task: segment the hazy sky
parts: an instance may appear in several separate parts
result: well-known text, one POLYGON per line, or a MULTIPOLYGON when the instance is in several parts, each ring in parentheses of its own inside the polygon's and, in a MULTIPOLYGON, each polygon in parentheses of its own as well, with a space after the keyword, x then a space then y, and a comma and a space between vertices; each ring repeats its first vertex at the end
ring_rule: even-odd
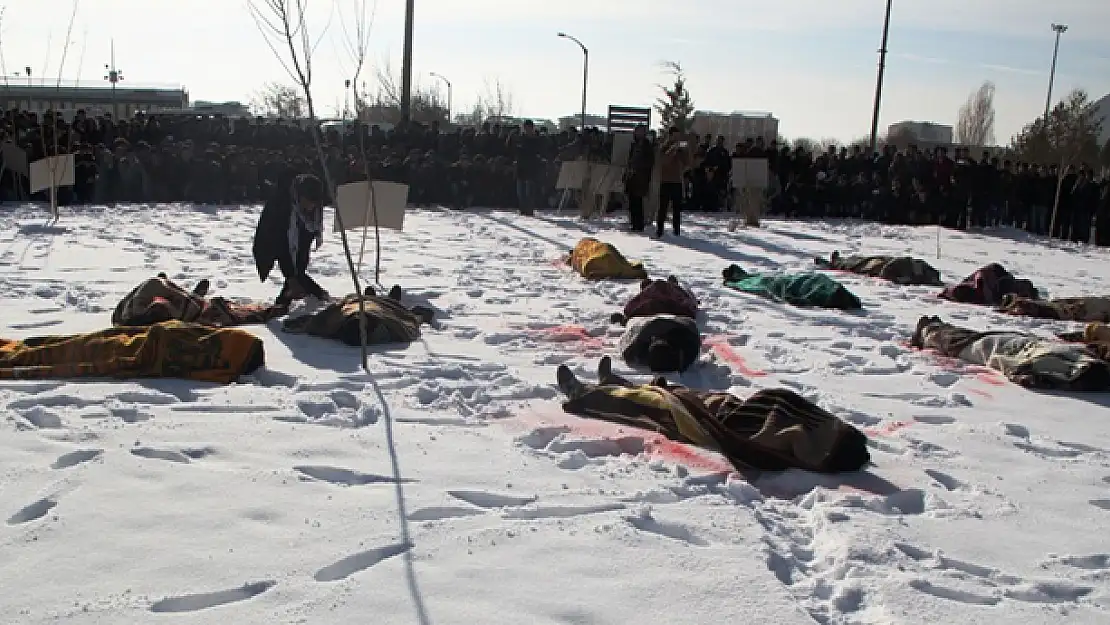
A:
MULTIPOLYGON (((687 70, 690 91, 698 108, 717 111, 745 110, 774 112, 786 137, 832 137, 849 140, 869 132, 884 0, 416 0, 414 75, 418 85, 435 85, 428 72, 443 74, 453 82, 455 111, 464 109, 496 79, 512 91, 517 115, 552 118, 574 114, 580 109, 582 54, 572 42, 555 37, 560 30, 580 38, 590 49, 589 113, 604 114, 608 104, 649 105, 660 95, 657 84, 669 80, 658 64, 675 59, 687 70)), ((954 123, 959 105, 986 79, 996 83, 997 138, 1001 143, 1043 110, 1053 45, 1052 21, 1069 24, 1061 44, 1054 99, 1075 87, 1085 87, 1095 99, 1110 91, 1110 0, 894 0, 881 125, 907 119, 954 123)), ((179 84, 187 87, 192 99, 249 101, 266 81, 289 81, 253 21, 245 0, 80 0, 65 65, 60 65, 72 0, 0 0, 6 7, 0 38, 7 75, 29 66, 50 83, 62 78, 102 81, 112 38, 126 84, 179 84)), ((354 70, 342 27, 353 33, 356 0, 304 0, 310 6, 309 28, 322 39, 315 56, 314 96, 328 114, 343 100, 343 82, 354 70)), ((391 59, 398 74, 403 40, 404 0, 379 0, 373 8, 369 61, 377 66, 391 59)), ((373 86, 373 67, 363 73, 373 86)))

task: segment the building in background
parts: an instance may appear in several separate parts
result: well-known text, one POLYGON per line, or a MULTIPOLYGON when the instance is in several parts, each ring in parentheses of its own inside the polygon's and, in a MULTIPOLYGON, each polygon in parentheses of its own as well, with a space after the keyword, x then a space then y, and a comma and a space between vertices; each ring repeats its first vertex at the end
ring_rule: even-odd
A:
POLYGON ((1105 146, 1110 140, 1110 94, 1107 94, 1093 104, 1094 110, 1094 116, 1096 120, 1101 120, 1102 124, 1099 140, 1100 145, 1105 146))
POLYGON ((181 110, 189 107, 189 93, 182 87, 153 87, 132 86, 124 87, 107 85, 102 83, 63 82, 59 84, 30 84, 15 80, 10 80, 0 85, 0 104, 7 110, 15 108, 40 113, 51 110, 68 115, 79 109, 83 109, 89 114, 111 113, 115 118, 129 118, 139 111, 158 110, 181 110))
POLYGON ((920 121, 902 121, 888 126, 887 133, 888 140, 897 137, 904 137, 907 141, 916 142, 920 147, 937 146, 947 146, 952 145, 954 136, 953 126, 920 121))
POLYGON ((237 101, 215 102, 200 100, 196 100, 189 108, 190 111, 200 115, 221 115, 227 117, 237 118, 252 117, 249 107, 237 101))
MULTIPOLYGON (((582 120, 581 113, 558 118, 558 131, 564 131, 573 128, 577 129, 581 126, 582 120)), ((608 117, 600 115, 586 114, 586 127, 606 128, 608 124, 608 117)))
POLYGON ((694 112, 691 122, 691 132, 701 135, 723 136, 730 147, 745 140, 762 137, 767 144, 778 139, 779 120, 770 113, 737 111, 729 113, 723 113, 699 110, 694 112))

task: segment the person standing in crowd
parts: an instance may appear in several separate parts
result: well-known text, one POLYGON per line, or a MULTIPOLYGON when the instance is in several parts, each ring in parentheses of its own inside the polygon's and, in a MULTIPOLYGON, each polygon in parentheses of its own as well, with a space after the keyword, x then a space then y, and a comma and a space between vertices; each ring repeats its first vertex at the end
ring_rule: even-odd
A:
POLYGON ((684 174, 692 163, 692 159, 689 141, 683 137, 679 128, 672 125, 668 130, 668 134, 660 148, 661 156, 659 205, 656 217, 656 238, 662 238, 667 219, 668 209, 672 212, 672 221, 674 236, 680 236, 681 214, 683 198, 683 186, 684 174))
POLYGON ((639 124, 634 130, 629 155, 627 172, 625 182, 625 187, 629 200, 630 224, 632 232, 643 232, 645 227, 644 204, 644 199, 650 191, 651 178, 655 163, 654 145, 647 135, 647 127, 639 124))
POLYGON ((285 279, 283 287, 275 303, 280 306, 288 306, 295 298, 304 294, 310 295, 321 301, 329 300, 330 296, 307 272, 310 260, 310 247, 314 240, 317 250, 323 243, 323 207, 326 196, 324 185, 317 176, 306 174, 292 176, 291 182, 279 183, 264 207, 258 223, 253 244, 253 252, 260 279, 265 282, 276 261, 285 279))
POLYGON ((515 160, 516 192, 521 215, 529 216, 533 215, 541 171, 540 140, 535 130, 534 124, 530 119, 523 122, 521 132, 513 131, 508 140, 507 145, 509 152, 515 160))

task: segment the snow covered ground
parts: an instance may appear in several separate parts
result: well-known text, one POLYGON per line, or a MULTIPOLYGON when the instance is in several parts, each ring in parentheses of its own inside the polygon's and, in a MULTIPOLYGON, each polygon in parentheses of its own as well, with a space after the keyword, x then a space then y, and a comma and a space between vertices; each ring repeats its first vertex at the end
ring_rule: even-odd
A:
MULTIPOLYGON (((1110 397, 1034 394, 981 371, 960 368, 908 349, 905 342, 923 313, 971 326, 1057 331, 1065 324, 1014 318, 935 299, 933 288, 902 288, 865 278, 841 277, 865 301, 865 315, 803 310, 724 290, 719 273, 730 262, 751 270, 810 269, 813 256, 832 252, 910 253, 930 260, 952 281, 993 260, 1058 295, 1104 294, 1110 267, 1106 251, 1029 241, 1020 235, 945 233, 939 261, 934 229, 767 221, 762 229, 727 233, 719 221, 692 217, 682 239, 658 241, 623 233, 616 223, 584 226, 571 218, 414 210, 403 234, 385 233, 382 283, 397 284, 443 311, 442 326, 405 350, 374 353, 371 376, 358 371, 358 350, 261 326, 268 366, 253 377, 228 387, 173 381, 0 382, 0 623, 380 623, 493 624, 904 623, 1110 623, 1110 397), (590 380, 600 354, 612 351, 619 333, 607 321, 638 285, 584 281, 556 262, 582 236, 595 233, 646 264, 656 278, 674 273, 701 297, 711 348, 682 382, 745 393, 761 387, 789 386, 870 433, 876 466, 869 473, 836 479, 789 472, 752 485, 720 473, 721 459, 561 414, 554 369, 563 362, 590 380)), ((5 209, 0 216, 0 334, 9 338, 88 331, 108 326, 113 305, 135 284, 161 270, 188 286, 209 276, 214 294, 269 300, 279 283, 259 284, 249 250, 258 209, 157 207, 67 209, 59 229, 44 229, 42 209, 5 209)), ((334 295, 350 291, 338 237, 332 234, 312 265, 318 278, 334 295)))

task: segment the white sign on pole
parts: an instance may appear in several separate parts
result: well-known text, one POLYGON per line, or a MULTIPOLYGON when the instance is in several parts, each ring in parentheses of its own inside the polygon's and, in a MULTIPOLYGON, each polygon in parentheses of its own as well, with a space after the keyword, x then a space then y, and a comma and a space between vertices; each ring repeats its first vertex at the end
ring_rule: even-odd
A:
POLYGON ((564 161, 561 166, 560 172, 555 187, 558 190, 581 190, 587 177, 589 164, 586 160, 576 160, 574 161, 564 161))
MULTIPOLYGON (((383 181, 373 181, 373 206, 371 202, 371 184, 365 181, 343 184, 338 187, 336 195, 336 213, 342 220, 343 227, 348 230, 375 226, 375 207, 377 214, 377 226, 402 232, 409 189, 408 185, 383 181)), ((340 218, 334 221, 333 232, 340 232, 340 218)))
POLYGON ((29 170, 30 185, 29 192, 33 194, 46 189, 73 186, 75 180, 74 157, 73 153, 64 155, 48 157, 31 163, 29 170))
POLYGON ((632 133, 618 133, 613 136, 613 145, 611 159, 611 164, 620 167, 627 167, 630 155, 633 138, 632 133))
POLYGON ((5 141, 0 147, 4 163, 6 168, 21 176, 26 177, 29 175, 29 167, 27 154, 24 150, 11 141, 5 141))
POLYGON ((733 186, 738 189, 749 188, 765 189, 769 184, 769 166, 766 158, 732 158, 732 172, 733 186))

